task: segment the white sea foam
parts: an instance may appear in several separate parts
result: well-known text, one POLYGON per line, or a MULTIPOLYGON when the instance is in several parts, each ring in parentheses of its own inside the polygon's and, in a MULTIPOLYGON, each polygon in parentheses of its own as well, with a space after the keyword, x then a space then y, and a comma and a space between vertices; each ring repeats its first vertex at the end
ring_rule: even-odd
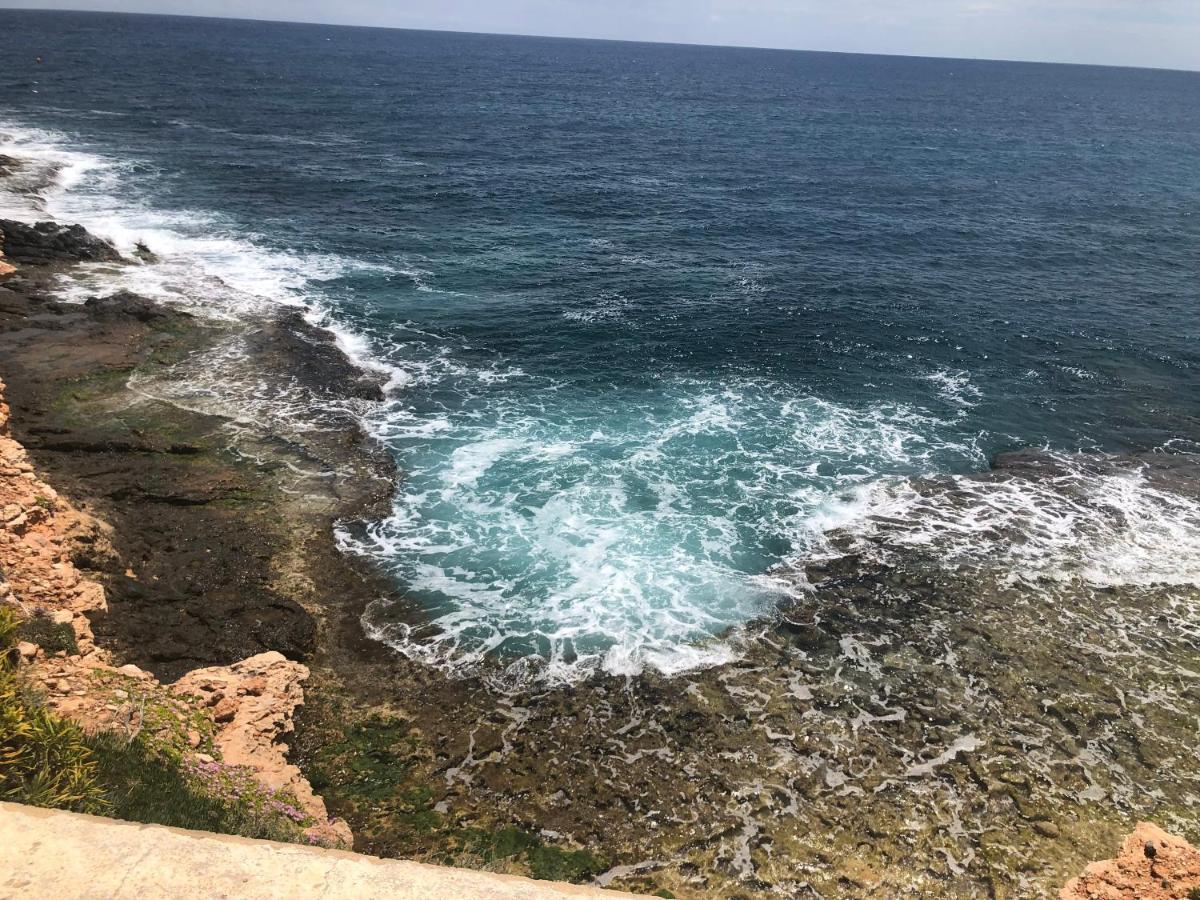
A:
POLYGON ((969 373, 964 371, 952 371, 941 369, 926 376, 926 380, 930 381, 936 386, 941 397, 950 404, 964 408, 971 408, 977 405, 983 393, 971 381, 969 373))
MULTIPOLYGON (((164 210, 140 199, 133 160, 115 160, 83 150, 67 135, 0 122, 0 152, 22 161, 18 176, 0 185, 0 215, 30 222, 50 218, 66 223, 78 223, 112 242, 132 260, 139 243, 149 247, 156 257, 154 262, 117 266, 101 264, 78 266, 59 283, 60 295, 70 301, 124 289, 216 319, 253 319, 280 307, 295 308, 312 324, 332 333, 340 349, 360 368, 383 375, 388 391, 403 386, 411 376, 402 368, 379 358, 366 337, 343 325, 315 290, 322 284, 358 270, 385 270, 383 266, 326 254, 303 253, 267 247, 210 211, 164 210)), ((177 403, 209 398, 208 407, 241 418, 252 408, 262 414, 269 398, 259 397, 252 373, 243 372, 244 382, 233 379, 237 339, 213 351, 212 367, 207 373, 192 366, 192 383, 156 393, 177 403)), ((312 398, 290 398, 277 396, 271 421, 280 425, 282 412, 291 410, 290 427, 303 428, 311 415, 312 398)))
POLYGON ((1061 455, 1055 475, 1027 476, 1018 472, 990 478, 946 476, 932 486, 904 478, 879 479, 860 486, 825 505, 821 530, 851 537, 860 553, 884 556, 911 551, 921 552, 949 568, 965 564, 989 568, 1011 581, 1079 581, 1098 586, 1169 584, 1200 585, 1200 501, 1164 488, 1149 477, 1152 458, 1141 465, 1098 465, 1093 457, 1061 455))
POLYGON ((858 409, 796 394, 780 383, 744 380, 718 388, 710 382, 678 378, 645 394, 575 397, 568 385, 556 386, 554 408, 547 412, 537 391, 505 392, 440 419, 437 431, 421 430, 413 420, 390 432, 406 451, 406 486, 391 518, 361 535, 340 534, 346 546, 393 567, 425 605, 429 621, 421 625, 382 600, 363 618, 368 631, 408 655, 465 674, 498 650, 510 681, 579 679, 595 671, 632 676, 648 668, 668 675, 736 660, 746 624, 771 614, 783 591, 754 572, 770 564, 772 543, 802 543, 815 539, 821 501, 840 485, 855 484, 883 470, 909 471, 936 460, 975 458, 974 445, 941 436, 942 420, 921 409, 883 403, 858 409))
POLYGON ((629 300, 617 292, 605 292, 592 300, 586 308, 566 310, 562 314, 563 318, 588 324, 607 321, 617 320, 623 317, 629 304, 629 300))
MULTIPOLYGON (((11 155, 24 163, 17 179, 8 181, 0 192, 0 215, 28 222, 49 218, 66 223, 78 223, 115 244, 126 255, 132 257, 139 242, 146 244, 158 258, 156 263, 127 266, 91 265, 82 267, 61 285, 67 299, 79 299, 100 292, 126 289, 163 301, 182 305, 205 315, 226 318, 258 315, 280 305, 315 310, 331 328, 329 314, 315 305, 310 288, 354 271, 378 266, 327 254, 302 253, 268 248, 210 211, 160 209, 139 199, 135 160, 115 160, 82 150, 67 135, 0 122, 0 154, 11 155)), ((353 341, 343 333, 340 338, 352 347, 353 341)))

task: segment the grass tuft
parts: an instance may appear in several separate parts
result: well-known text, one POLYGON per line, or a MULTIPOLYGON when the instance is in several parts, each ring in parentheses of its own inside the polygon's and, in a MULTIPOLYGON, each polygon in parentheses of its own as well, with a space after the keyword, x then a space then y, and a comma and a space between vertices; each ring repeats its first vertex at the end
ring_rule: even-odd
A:
POLYGON ((21 624, 12 609, 0 609, 0 799, 33 805, 89 812, 104 811, 103 793, 97 781, 97 764, 81 728, 54 715, 43 706, 32 687, 19 673, 11 649, 21 631, 21 624))

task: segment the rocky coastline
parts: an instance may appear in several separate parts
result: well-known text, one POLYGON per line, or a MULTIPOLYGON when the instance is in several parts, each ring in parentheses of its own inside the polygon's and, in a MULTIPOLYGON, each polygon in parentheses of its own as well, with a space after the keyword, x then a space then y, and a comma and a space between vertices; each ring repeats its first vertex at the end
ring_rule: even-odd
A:
MULTIPOLYGON (((250 427, 180 386, 215 349, 236 341, 239 361, 274 393, 369 404, 381 397, 379 382, 354 367, 325 334, 290 312, 251 323, 209 320, 125 292, 71 304, 57 299, 56 284, 76 266, 139 265, 80 229, 0 222, 9 272, 0 283, 0 355, 6 401, 4 562, 13 604, 48 630, 70 626, 70 647, 24 640, 18 652, 52 708, 93 728, 147 729, 145 708, 165 713, 162 736, 202 778, 226 765, 252 771, 264 789, 287 791, 303 807, 314 841, 345 843, 349 821, 358 850, 680 896, 1038 895, 1062 883, 1115 843, 1130 819, 1093 804, 1096 791, 1122 793, 1124 774, 1087 766, 1086 735, 1118 719, 1116 700, 1080 700, 1059 668, 1078 649, 1064 639, 1034 652, 1005 616, 1021 598, 1010 588, 933 572, 917 557, 874 563, 857 546, 796 576, 822 589, 821 609, 797 604, 747 645, 740 663, 675 679, 649 675, 513 694, 481 675, 454 680, 365 638, 358 619, 367 603, 395 588, 336 548, 333 526, 378 517, 389 505, 397 478, 392 461, 362 433, 355 416, 323 413, 305 429, 250 427), (956 659, 920 668, 892 664, 902 654, 937 660, 955 616, 955 597, 977 596, 973 631, 955 635, 956 659), (980 727, 968 736, 938 704, 960 693, 980 727), (1014 682, 1021 671, 1049 679, 1040 698, 1014 682), (45 577, 20 575, 25 560, 38 560, 45 577), (1057 716, 1046 726, 1042 712, 1052 696, 1057 716)), ((1149 779, 1172 753, 1168 738, 1187 726, 1166 706, 1146 709, 1140 734, 1117 731, 1149 779)), ((1174 593, 1150 588, 1131 598, 1080 597, 1086 629, 1121 606, 1153 618, 1177 601, 1174 593)), ((1165 785, 1160 797, 1123 798, 1129 809, 1184 814, 1186 785, 1165 785)), ((1042 462, 1023 455, 1002 461, 982 481, 1041 476, 1042 462)), ((1162 659, 1174 659, 1188 648, 1162 642, 1162 659)))
MULTIPOLYGON (((332 427, 307 447, 278 447, 275 469, 285 472, 289 455, 340 463, 336 488, 321 493, 308 486, 301 501, 281 502, 269 475, 250 477, 230 454, 218 418, 143 399, 133 396, 128 383, 133 372, 168 365, 221 337, 221 329, 127 292, 68 305, 53 299, 55 281, 78 262, 129 264, 111 245, 80 228, 6 221, 0 226, 0 349, 9 383, 0 390, 0 452, 2 456, 4 603, 28 623, 17 651, 48 707, 92 732, 120 730, 132 735, 153 727, 145 710, 157 711, 162 739, 176 742, 182 766, 222 775, 227 769, 250 773, 265 791, 294 798, 306 821, 305 838, 328 846, 349 847, 353 838, 344 821, 330 817, 298 768, 288 762, 286 743, 310 670, 302 663, 315 649, 318 618, 304 607, 314 596, 362 591, 358 576, 342 565, 329 535, 333 517, 364 510, 390 496, 392 479, 387 461, 355 445, 366 443, 354 428, 332 427), (304 561, 278 571, 283 555, 304 561), (70 503, 47 480, 70 492, 70 503)), ((341 373, 347 393, 379 391, 332 349, 328 338, 294 316, 263 324, 263 370, 289 379, 304 365, 327 386, 341 373)))

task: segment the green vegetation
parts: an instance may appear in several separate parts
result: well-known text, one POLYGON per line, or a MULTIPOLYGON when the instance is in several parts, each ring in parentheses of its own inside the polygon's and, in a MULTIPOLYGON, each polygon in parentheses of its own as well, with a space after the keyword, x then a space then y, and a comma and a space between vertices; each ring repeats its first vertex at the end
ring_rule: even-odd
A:
POLYGON ((303 842, 303 828, 312 824, 296 807, 293 796, 264 790, 245 770, 216 763, 183 765, 156 751, 140 736, 131 741, 113 732, 97 735, 90 743, 97 761, 97 782, 101 785, 108 814, 121 819, 288 842, 303 842))
POLYGON ((96 779, 96 762, 82 732, 78 727, 53 715, 40 703, 31 686, 19 674, 12 650, 22 631, 23 624, 11 609, 0 608, 0 799, 28 803, 33 805, 89 811, 103 811, 103 795, 96 779))
POLYGON ((46 653, 51 654, 62 651, 70 655, 79 653, 73 626, 69 623, 55 623, 47 614, 35 612, 33 616, 16 626, 15 640, 20 641, 27 641, 41 646, 46 653))
MULTIPOLYGON (((24 677, 12 648, 18 640, 54 636, 54 631, 42 631, 39 618, 22 622, 11 609, 0 608, 0 799, 45 807, 108 815, 128 820, 284 841, 304 841, 304 829, 313 823, 301 812, 291 794, 270 791, 259 785, 247 770, 214 762, 189 763, 183 758, 188 726, 211 742, 211 724, 202 716, 182 723, 165 701, 139 697, 142 726, 133 736, 117 732, 85 733, 78 725, 48 710, 34 683, 24 677)), ((98 673, 97 690, 131 688, 128 680, 110 673, 98 673)))

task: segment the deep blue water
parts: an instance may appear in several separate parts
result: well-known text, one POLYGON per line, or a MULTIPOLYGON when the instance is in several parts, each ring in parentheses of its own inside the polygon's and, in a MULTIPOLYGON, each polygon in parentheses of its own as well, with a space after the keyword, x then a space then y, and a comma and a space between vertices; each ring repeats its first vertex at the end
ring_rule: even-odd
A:
MULTIPOLYGON (((1199 439, 1200 73, 598 42, 207 20, 0 11, 0 125, 10 149, 66 163, 48 209, 128 243, 141 236, 165 256, 162 269, 137 273, 138 286, 215 308, 248 309, 258 300, 311 304, 396 377, 390 403, 368 416, 407 474, 394 515, 364 543, 436 619, 436 626, 388 637, 443 659, 495 649, 579 668, 673 668, 726 652, 698 641, 770 609, 781 589, 771 570, 808 553, 825 527, 863 514, 863 492, 886 476, 979 471, 993 452, 1033 445, 1066 451, 1192 450, 1199 439)), ((374 624, 396 623, 398 610, 377 609, 374 624)))

